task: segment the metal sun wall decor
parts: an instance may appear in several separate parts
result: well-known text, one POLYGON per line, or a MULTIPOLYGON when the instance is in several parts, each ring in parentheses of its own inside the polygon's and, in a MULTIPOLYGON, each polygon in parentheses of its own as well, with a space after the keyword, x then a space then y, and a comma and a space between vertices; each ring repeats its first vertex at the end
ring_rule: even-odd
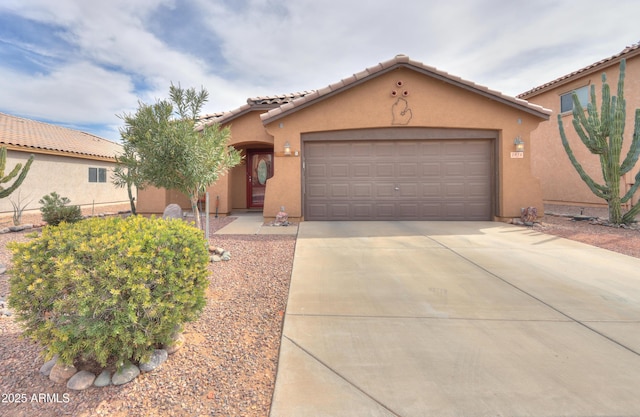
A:
POLYGON ((398 80, 395 85, 396 87, 391 92, 391 97, 397 97, 397 99, 391 108, 392 116, 392 125, 407 125, 410 121, 412 117, 412 111, 409 107, 408 100, 405 98, 409 96, 409 91, 404 87, 404 83, 402 80, 398 80))

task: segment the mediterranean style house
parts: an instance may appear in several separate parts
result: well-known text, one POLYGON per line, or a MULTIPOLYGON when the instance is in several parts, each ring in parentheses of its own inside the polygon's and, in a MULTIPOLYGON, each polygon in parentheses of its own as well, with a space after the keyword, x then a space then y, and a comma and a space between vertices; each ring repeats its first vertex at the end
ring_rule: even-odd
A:
MULTIPOLYGON (((211 199, 210 212, 227 215, 239 210, 260 210, 267 221, 284 208, 290 219, 305 220, 506 220, 520 216, 522 208, 535 207, 542 211, 542 189, 532 170, 533 153, 531 132, 549 118, 551 111, 521 99, 510 97, 403 56, 399 55, 319 90, 280 96, 252 98, 240 108, 205 118, 203 122, 231 127, 231 145, 244 153, 243 163, 230 171, 208 190, 211 199)), ((143 213, 161 213, 167 204, 176 203, 188 210, 188 198, 172 190, 148 188, 138 191, 138 212, 143 213)))
MULTIPOLYGON (((630 146, 634 128, 635 110, 640 108, 640 43, 626 48, 619 53, 518 95, 518 97, 540 105, 553 111, 554 116, 539 125, 531 134, 532 174, 540 180, 544 204, 557 204, 587 207, 607 206, 605 201, 596 197, 582 180, 569 160, 561 141, 557 117, 558 113, 562 119, 567 138, 576 157, 588 174, 596 181, 602 183, 602 176, 599 157, 590 153, 579 138, 572 125, 573 115, 572 92, 576 92, 585 108, 590 99, 590 87, 594 85, 599 109, 601 101, 602 74, 605 73, 612 95, 617 95, 620 60, 626 59, 626 71, 624 92, 626 103, 626 118, 623 148, 623 159, 630 146)), ((622 178, 621 188, 623 194, 634 184, 634 179, 640 168, 640 164, 622 178)), ((636 203, 639 197, 637 192, 630 203, 636 203)))
POLYGON ((18 163, 24 164, 33 153, 35 158, 28 174, 21 186, 8 198, 0 199, 0 215, 9 215, 13 213, 12 199, 17 202, 18 192, 22 202, 32 201, 25 210, 38 210, 40 206, 37 202, 44 196, 55 191, 61 196, 69 198, 72 204, 84 207, 129 203, 126 189, 116 189, 112 183, 112 175, 116 162, 115 157, 122 149, 121 145, 86 133, 54 125, 0 113, 0 145, 8 148, 5 174, 9 172, 18 163))

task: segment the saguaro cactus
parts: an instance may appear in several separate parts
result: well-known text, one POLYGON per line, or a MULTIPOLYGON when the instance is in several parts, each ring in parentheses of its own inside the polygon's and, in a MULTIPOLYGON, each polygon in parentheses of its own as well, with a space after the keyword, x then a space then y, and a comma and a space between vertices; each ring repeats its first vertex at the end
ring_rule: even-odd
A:
POLYGON ((7 152, 7 147, 0 147, 0 184, 5 184, 12 180, 17 176, 17 178, 7 189, 2 185, 0 185, 0 198, 6 198, 20 186, 24 180, 34 160, 34 156, 32 154, 24 166, 19 162, 10 173, 5 176, 5 172, 7 152))
POLYGON ((606 74, 602 74, 602 101, 599 116, 596 101, 595 86, 591 85, 590 98, 586 115, 575 92, 573 96, 573 125, 581 140, 591 153, 599 155, 601 165, 604 184, 599 184, 588 175, 577 160, 570 147, 564 130, 561 115, 557 115, 562 143, 571 162, 582 179, 596 196, 607 201, 609 209, 609 222, 617 225, 630 223, 640 211, 640 202, 636 203, 623 215, 621 206, 630 200, 640 185, 640 172, 636 174, 634 184, 622 196, 620 184, 622 176, 629 172, 635 165, 640 155, 640 109, 635 110, 635 125, 631 144, 626 156, 621 163, 622 146, 625 125, 626 107, 624 96, 624 81, 626 65, 626 61, 622 60, 620 64, 620 74, 617 87, 617 96, 611 96, 610 88, 606 80, 606 74))

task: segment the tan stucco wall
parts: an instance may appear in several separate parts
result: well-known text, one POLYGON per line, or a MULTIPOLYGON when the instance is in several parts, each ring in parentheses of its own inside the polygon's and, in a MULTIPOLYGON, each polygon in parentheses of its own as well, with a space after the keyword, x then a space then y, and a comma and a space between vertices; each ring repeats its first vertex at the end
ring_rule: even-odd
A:
MULTIPOLYGON (((532 162, 533 174, 540 179, 543 192, 543 198, 546 203, 589 206, 594 205, 606 205, 605 201, 596 197, 582 180, 569 160, 561 142, 557 117, 560 110, 560 96, 577 88, 592 84, 596 86, 598 109, 601 103, 601 75, 605 71, 612 95, 617 95, 617 84, 619 76, 619 60, 605 68, 578 78, 528 99, 530 102, 541 105, 555 111, 549 121, 541 123, 532 134, 531 148, 535 157, 532 162)), ((626 115, 625 133, 623 147, 623 159, 629 148, 634 128, 634 117, 635 109, 640 108, 640 55, 627 60, 625 83, 626 115)), ((561 115, 565 131, 572 149, 578 160, 593 179, 601 183, 602 179, 599 157, 590 153, 579 138, 572 124, 573 116, 570 111, 561 115)), ((640 167, 636 166, 633 171, 625 176, 622 186, 623 193, 631 184, 640 167)), ((637 201, 639 197, 636 195, 633 201, 637 201)))
MULTIPOLYGON (((38 202, 42 197, 54 191, 63 197, 71 199, 71 204, 84 206, 129 203, 128 196, 126 188, 118 189, 112 183, 114 162, 99 161, 45 154, 35 153, 35 159, 22 185, 8 198, 0 199, 0 214, 13 213, 12 200, 17 202, 18 191, 23 202, 32 201, 25 210, 37 210, 41 207, 38 202), (88 178, 88 167, 107 169, 107 183, 89 183, 88 178)), ((5 171, 6 175, 19 163, 25 164, 31 153, 9 150, 7 154, 7 162, 5 171)))
POLYGON ((274 177, 268 180, 264 212, 266 218, 274 217, 283 204, 291 218, 303 217, 301 192, 302 156, 301 134, 308 132, 385 127, 394 127, 392 110, 399 97, 390 95, 392 90, 409 93, 405 98, 413 116, 406 126, 482 129, 496 130, 500 132, 496 165, 497 171, 497 190, 498 199, 495 217, 520 217, 520 208, 534 206, 542 211, 542 197, 538 181, 531 174, 531 149, 527 148, 522 159, 511 159, 510 154, 514 149, 513 140, 519 135, 528 145, 530 133, 542 119, 525 112, 405 68, 401 68, 380 76, 320 102, 274 121, 266 126, 267 132, 274 136, 274 148, 276 152, 274 177), (278 156, 279 152, 287 141, 291 144, 292 152, 298 151, 301 156, 278 156), (403 86, 397 87, 397 81, 402 81, 403 86))

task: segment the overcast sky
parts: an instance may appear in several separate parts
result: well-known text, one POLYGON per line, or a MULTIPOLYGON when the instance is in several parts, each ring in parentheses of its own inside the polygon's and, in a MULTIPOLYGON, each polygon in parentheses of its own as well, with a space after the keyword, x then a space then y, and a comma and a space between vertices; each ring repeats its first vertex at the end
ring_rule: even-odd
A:
POLYGON ((119 140, 120 114, 136 110, 138 100, 148 103, 167 97, 170 83, 207 89, 211 97, 204 113, 232 110, 246 103, 246 98, 318 89, 400 54, 512 96, 617 53, 640 40, 638 0, 619 0, 607 3, 600 0, 84 0, 2 0, 0 7, 0 112, 67 126, 113 140, 119 140))

